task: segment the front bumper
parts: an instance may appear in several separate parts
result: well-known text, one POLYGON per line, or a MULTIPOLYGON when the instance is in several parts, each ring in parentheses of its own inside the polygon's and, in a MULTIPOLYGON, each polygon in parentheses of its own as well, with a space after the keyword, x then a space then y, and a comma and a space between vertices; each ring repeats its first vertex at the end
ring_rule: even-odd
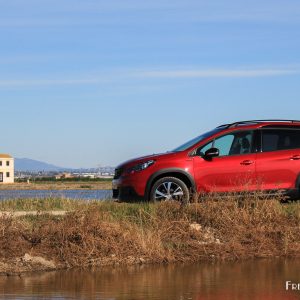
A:
POLYGON ((128 186, 130 187, 121 187, 113 188, 112 193, 113 191, 113 198, 116 199, 121 200, 119 201, 129 202, 144 201, 144 197, 138 195, 134 189, 135 188, 128 186))
POLYGON ((143 201, 144 199, 144 192, 145 188, 143 184, 140 179, 142 179, 138 176, 134 178, 126 176, 127 177, 122 177, 113 180, 112 184, 113 198, 117 199, 121 201, 131 202, 138 201, 143 201))

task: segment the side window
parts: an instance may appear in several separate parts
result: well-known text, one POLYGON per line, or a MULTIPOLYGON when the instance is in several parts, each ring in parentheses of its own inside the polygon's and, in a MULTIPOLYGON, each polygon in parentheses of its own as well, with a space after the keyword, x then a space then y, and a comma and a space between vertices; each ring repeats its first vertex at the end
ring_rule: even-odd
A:
POLYGON ((204 155, 206 151, 210 149, 211 147, 212 149, 212 146, 213 142, 209 142, 209 143, 202 147, 200 147, 197 151, 197 155, 204 155))
POLYGON ((216 139, 214 143, 214 147, 219 149, 220 156, 226 156, 230 155, 230 151, 234 140, 234 135, 232 134, 228 135, 226 135, 216 139))
POLYGON ((296 130, 278 129, 279 130, 273 129, 269 129, 271 130, 262 130, 262 151, 265 152, 276 151, 293 149, 300 148, 300 130, 296 130))
POLYGON ((253 134, 253 132, 249 131, 238 131, 219 137, 198 149, 197 152, 200 155, 205 153, 209 149, 213 147, 218 148, 221 156, 237 155, 251 153, 253 134))

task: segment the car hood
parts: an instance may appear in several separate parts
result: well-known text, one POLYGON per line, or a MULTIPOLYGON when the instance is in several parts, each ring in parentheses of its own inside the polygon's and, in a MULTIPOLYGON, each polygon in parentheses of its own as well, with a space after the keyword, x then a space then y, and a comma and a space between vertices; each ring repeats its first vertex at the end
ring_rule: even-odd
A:
POLYGON ((168 159, 173 156, 178 155, 178 152, 168 152, 166 153, 154 154, 131 159, 122 163, 115 168, 119 168, 130 167, 139 163, 145 162, 149 160, 155 160, 168 159))

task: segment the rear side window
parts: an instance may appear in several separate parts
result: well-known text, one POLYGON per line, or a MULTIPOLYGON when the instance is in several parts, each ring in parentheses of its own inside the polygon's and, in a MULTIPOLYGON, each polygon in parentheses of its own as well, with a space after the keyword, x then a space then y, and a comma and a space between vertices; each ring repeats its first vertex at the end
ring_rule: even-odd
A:
POLYGON ((296 130, 292 129, 288 130, 282 129, 272 129, 268 130, 262 130, 262 151, 265 152, 276 151, 294 149, 300 148, 300 130, 296 130))

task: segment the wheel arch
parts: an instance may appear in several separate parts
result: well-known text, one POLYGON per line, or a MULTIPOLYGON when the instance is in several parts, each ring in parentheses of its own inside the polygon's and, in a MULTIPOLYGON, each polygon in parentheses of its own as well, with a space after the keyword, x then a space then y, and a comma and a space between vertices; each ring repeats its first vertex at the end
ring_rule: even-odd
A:
POLYGON ((168 169, 163 169, 152 174, 148 180, 145 191, 145 196, 148 201, 150 197, 150 195, 151 189, 156 181, 164 177, 173 177, 177 178, 181 180, 186 184, 188 188, 192 190, 193 192, 196 191, 196 185, 193 176, 188 172, 183 169, 177 168, 166 168, 168 169))

